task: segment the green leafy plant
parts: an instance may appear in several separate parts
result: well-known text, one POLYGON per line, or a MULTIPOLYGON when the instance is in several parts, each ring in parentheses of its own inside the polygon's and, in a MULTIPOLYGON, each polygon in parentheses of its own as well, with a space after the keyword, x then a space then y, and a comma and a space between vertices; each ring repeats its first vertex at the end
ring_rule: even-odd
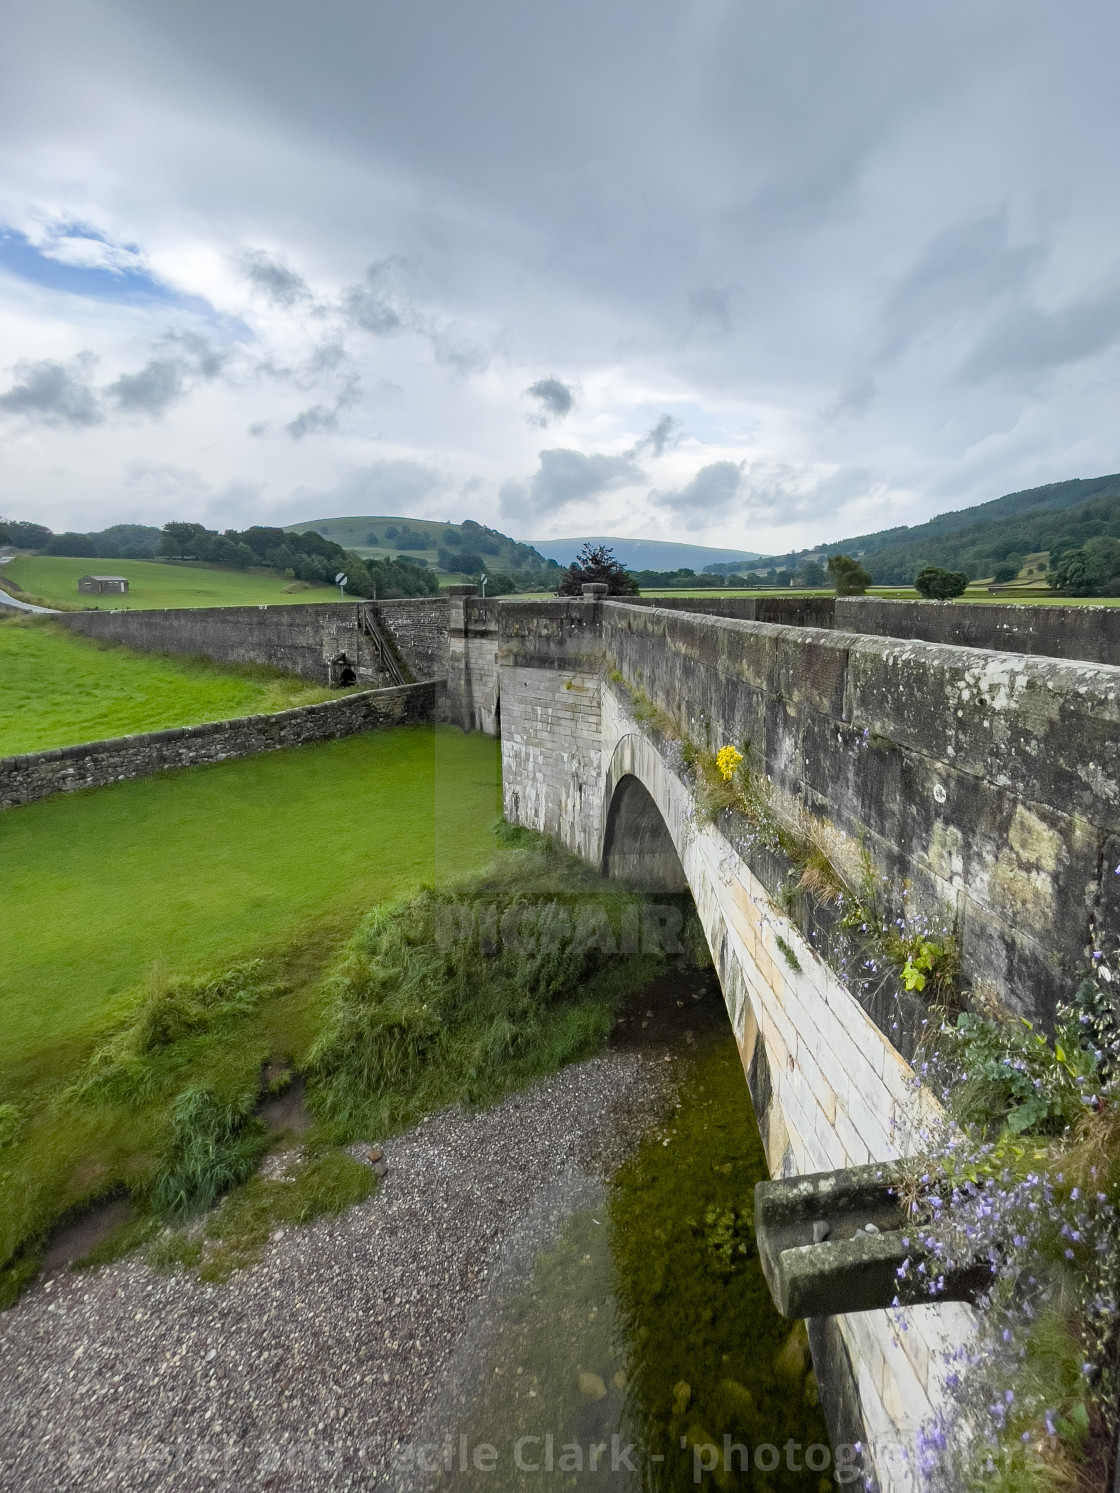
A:
POLYGON ((191 1086, 179 1094, 171 1107, 172 1144, 152 1184, 150 1198, 155 1213, 179 1219, 209 1209, 230 1186, 245 1181, 257 1166, 266 1145, 265 1126, 252 1113, 256 1100, 255 1089, 226 1097, 199 1086, 191 1086))
POLYGON ((902 970, 902 979, 906 990, 923 992, 927 983, 927 975, 932 973, 944 952, 941 945, 924 939, 915 951, 909 952, 902 970))

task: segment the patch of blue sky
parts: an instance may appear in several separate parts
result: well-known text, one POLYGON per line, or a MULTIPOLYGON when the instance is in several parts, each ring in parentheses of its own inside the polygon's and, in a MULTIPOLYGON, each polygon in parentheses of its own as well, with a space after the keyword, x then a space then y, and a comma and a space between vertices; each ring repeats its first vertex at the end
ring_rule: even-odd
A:
POLYGON ((232 340, 252 340, 253 334, 244 323, 218 312, 205 298, 180 292, 154 276, 146 266, 141 251, 134 245, 115 244, 86 225, 66 224, 39 247, 19 230, 0 227, 0 270, 49 290, 104 302, 135 306, 162 306, 185 311, 221 331, 232 340))

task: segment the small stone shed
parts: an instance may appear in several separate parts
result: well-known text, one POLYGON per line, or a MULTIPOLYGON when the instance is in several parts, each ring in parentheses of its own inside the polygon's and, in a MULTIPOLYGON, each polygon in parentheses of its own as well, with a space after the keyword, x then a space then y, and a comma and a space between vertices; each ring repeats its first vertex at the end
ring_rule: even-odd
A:
POLYGON ((125 577, 108 575, 87 575, 80 578, 78 582, 78 592, 84 594, 127 593, 129 588, 128 581, 125 577))

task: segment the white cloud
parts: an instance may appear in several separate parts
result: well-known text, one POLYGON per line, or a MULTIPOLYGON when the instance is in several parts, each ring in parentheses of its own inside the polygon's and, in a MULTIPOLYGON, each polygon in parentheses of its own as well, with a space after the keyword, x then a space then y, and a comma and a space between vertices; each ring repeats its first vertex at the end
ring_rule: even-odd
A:
POLYGON ((162 462, 199 474, 205 488, 177 500, 230 504, 226 522, 299 515, 299 503, 423 508, 454 494, 470 515, 527 533, 565 512, 593 517, 596 531, 672 533, 755 549, 782 549, 1117 465, 1112 389, 1120 371, 1120 106, 1111 75, 1120 15, 1087 0, 1054 8, 950 0, 937 11, 877 4, 704 6, 635 0, 569 13, 488 3, 472 11, 438 0, 432 13, 331 0, 314 10, 283 0, 266 28, 251 7, 75 8, 28 6, 4 56, 0 114, 11 145, 0 185, 0 338, 11 366, 0 387, 10 487, 27 513, 56 527, 114 521, 138 501, 158 521, 159 490, 128 484, 135 464, 162 462), (563 421, 563 445, 538 453, 539 429, 563 421))

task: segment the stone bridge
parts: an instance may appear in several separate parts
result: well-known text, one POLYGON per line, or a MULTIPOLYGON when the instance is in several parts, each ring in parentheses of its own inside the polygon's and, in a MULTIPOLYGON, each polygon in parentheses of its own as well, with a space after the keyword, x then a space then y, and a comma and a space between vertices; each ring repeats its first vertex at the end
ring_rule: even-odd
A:
MULTIPOLYGON (((814 895, 779 837, 735 809, 706 813, 695 755, 731 744, 746 753, 769 823, 815 849, 842 879, 906 926, 953 934, 966 982, 1044 1025, 1076 987, 1095 948, 1120 934, 1120 666, 1007 651, 1006 637, 987 650, 840 630, 835 626, 798 626, 616 601, 485 602, 459 594, 451 599, 447 713, 462 726, 501 734, 505 817, 554 836, 587 861, 648 888, 691 891, 716 964, 773 1176, 835 1169, 903 1156, 916 1145, 925 1103, 908 1062, 925 1011, 875 941, 846 926, 830 896, 814 895)), ((870 1445, 882 1488, 911 1486, 905 1453, 937 1401, 948 1350, 968 1339, 973 1317, 965 1305, 945 1304, 814 1319, 809 1333, 834 1437, 870 1445)))
MULTIPOLYGON (((435 709, 463 729, 501 734, 505 816, 551 835, 604 872, 656 889, 691 890, 718 971, 773 1176, 787 1176, 894 1159, 916 1146, 925 1103, 908 1062, 926 1012, 878 941, 847 914, 862 898, 907 933, 952 934, 965 984, 1046 1027, 1101 949, 1120 940, 1120 609, 916 603, 802 597, 681 600, 480 600, 470 588, 452 588, 447 597, 377 604, 378 623, 416 679, 447 682, 435 709), (713 803, 704 768, 725 744, 745 753, 754 805, 713 803)), ((970 1309, 948 1303, 813 1319, 809 1336, 834 1438, 868 1444, 883 1489, 910 1487, 905 1453, 939 1397, 947 1353, 972 1332, 970 1309)), ((136 646, 271 663, 323 679, 340 649, 374 680, 378 665, 362 653, 361 617, 353 604, 198 612, 64 614, 62 623, 136 646)))

